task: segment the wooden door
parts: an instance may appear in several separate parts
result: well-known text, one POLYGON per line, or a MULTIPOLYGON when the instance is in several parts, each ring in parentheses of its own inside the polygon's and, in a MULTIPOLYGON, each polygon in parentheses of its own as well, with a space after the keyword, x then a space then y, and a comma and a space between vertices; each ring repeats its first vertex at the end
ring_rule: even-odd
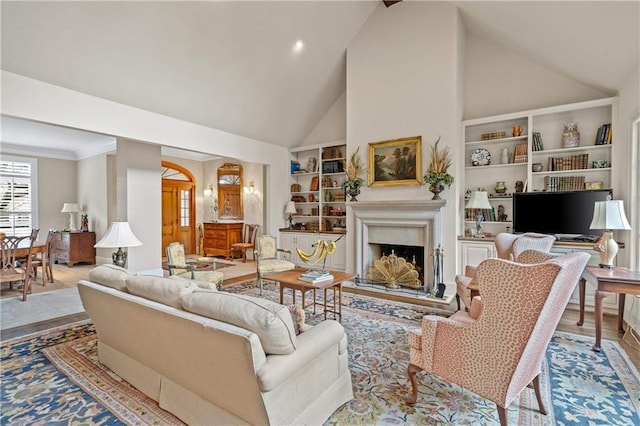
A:
POLYGON ((178 226, 179 222, 179 212, 178 207, 179 203, 178 192, 178 188, 171 185, 165 185, 163 181, 162 190, 162 240, 163 256, 165 255, 164 250, 171 242, 179 241, 179 230, 178 226))
POLYGON ((178 165, 162 161, 163 170, 162 189, 162 255, 165 256, 164 248, 172 242, 181 242, 184 246, 186 255, 198 252, 195 242, 195 183, 192 173, 178 165))

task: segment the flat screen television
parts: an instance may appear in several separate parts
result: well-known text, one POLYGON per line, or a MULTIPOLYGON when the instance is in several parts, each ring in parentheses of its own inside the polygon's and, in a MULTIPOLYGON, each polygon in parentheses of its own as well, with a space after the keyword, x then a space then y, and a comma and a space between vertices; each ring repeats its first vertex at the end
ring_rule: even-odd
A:
POLYGON ((612 189, 601 189, 596 190, 545 192, 526 192, 513 194, 513 225, 514 233, 536 232, 546 234, 552 234, 562 238, 577 238, 584 237, 595 240, 602 232, 598 230, 593 230, 589 228, 592 220, 595 201, 604 201, 612 199, 612 189))

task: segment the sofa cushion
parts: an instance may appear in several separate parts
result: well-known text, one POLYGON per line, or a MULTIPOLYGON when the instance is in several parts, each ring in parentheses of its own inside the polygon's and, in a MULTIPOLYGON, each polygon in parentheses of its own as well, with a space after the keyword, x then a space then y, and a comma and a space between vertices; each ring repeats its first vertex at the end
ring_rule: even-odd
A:
POLYGON ((147 276, 141 275, 139 276, 131 276, 126 281, 127 287, 130 293, 151 300, 180 309, 182 309, 182 297, 187 294, 191 293, 199 287, 191 280, 178 280, 153 276, 147 276))
POLYGON ((200 280, 196 279, 192 281, 189 277, 180 275, 173 275, 168 277, 169 279, 176 280, 187 281, 191 283, 195 284, 196 287, 200 289, 204 289, 217 290, 217 288, 216 283, 200 280))
POLYGON ((93 268, 89 273, 89 280, 93 282, 113 288, 117 290, 127 292, 126 280, 133 275, 127 269, 111 264, 105 264, 93 268))
POLYGON ((297 343, 295 329, 291 315, 288 308, 275 302, 260 298, 215 291, 198 289, 183 298, 183 308, 187 311, 228 323, 244 328, 253 332, 257 335, 266 354, 287 354, 295 351, 297 343))

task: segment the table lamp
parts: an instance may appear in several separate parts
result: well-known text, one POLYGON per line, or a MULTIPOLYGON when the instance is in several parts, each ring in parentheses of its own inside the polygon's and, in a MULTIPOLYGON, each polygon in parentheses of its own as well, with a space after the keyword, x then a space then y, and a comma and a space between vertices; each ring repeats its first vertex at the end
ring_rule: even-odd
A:
POLYGON ((602 236, 595 245, 594 249, 600 253, 600 267, 611 269, 614 267, 614 260, 618 250, 618 246, 613 236, 613 230, 630 230, 631 228, 625 215, 624 208, 622 200, 611 200, 607 201, 595 201, 593 218, 589 229, 599 229, 603 230, 602 236))
POLYGON ((474 238, 484 238, 484 233, 481 227, 481 223, 484 219, 482 212, 483 209, 493 209, 488 199, 488 193, 485 191, 473 191, 471 196, 465 207, 467 209, 476 209, 476 229, 473 235, 474 238))
POLYGON ((285 206, 285 208, 284 213, 289 215, 288 218, 289 225, 288 228, 291 229, 293 228, 292 215, 297 213, 296 207, 294 201, 288 201, 285 206))
POLYGON ((61 212, 70 214, 70 218, 69 229, 70 231, 75 232, 78 230, 75 223, 75 214, 81 211, 77 203, 64 203, 61 212))
POLYGON ((132 232, 128 222, 113 222, 105 235, 94 247, 99 248, 118 248, 118 250, 112 254, 112 258, 113 264, 121 267, 125 267, 127 259, 127 253, 121 249, 124 247, 130 247, 141 246, 143 243, 136 238, 132 232))

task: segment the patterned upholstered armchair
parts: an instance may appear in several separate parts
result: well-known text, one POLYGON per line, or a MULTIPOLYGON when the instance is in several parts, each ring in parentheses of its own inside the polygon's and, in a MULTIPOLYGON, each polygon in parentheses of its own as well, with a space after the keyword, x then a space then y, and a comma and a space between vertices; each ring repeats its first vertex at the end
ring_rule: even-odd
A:
POLYGON ((223 280, 223 276, 222 272, 216 271, 196 271, 196 266, 189 264, 186 258, 183 244, 178 242, 172 242, 166 247, 167 265, 168 265, 169 275, 175 275, 183 278, 213 283, 219 289, 221 288, 223 280))
POLYGON ((589 258, 587 253, 572 253, 534 264, 523 264, 500 259, 487 259, 480 264, 476 272, 482 296, 474 298, 469 312, 459 311, 449 318, 430 315, 423 318, 421 328, 409 330, 410 353, 409 378, 412 388, 412 395, 406 400, 410 404, 416 403, 418 388, 415 374, 422 370, 459 385, 497 404, 500 424, 507 425, 507 407, 532 381, 541 414, 546 414, 539 388, 539 375, 543 358, 548 344, 577 282, 589 258))
POLYGON ((295 264, 287 260, 280 258, 280 254, 285 254, 290 257, 292 251, 285 249, 277 248, 277 242, 275 237, 270 235, 262 235, 257 240, 257 245, 255 251, 257 270, 257 282, 260 289, 260 294, 262 294, 263 283, 262 282, 262 277, 270 273, 279 272, 290 270, 295 268, 295 264))
MULTIPOLYGON (((553 236, 536 233, 527 233, 518 235, 507 233, 499 233, 494 240, 498 259, 515 260, 524 251, 529 249, 546 252, 550 251, 555 240, 553 236)), ((464 275, 457 275, 455 279, 457 290, 456 294, 457 308, 461 308, 460 299, 466 307, 470 307, 471 301, 471 293, 468 288, 475 276, 477 266, 466 265, 464 275)))

